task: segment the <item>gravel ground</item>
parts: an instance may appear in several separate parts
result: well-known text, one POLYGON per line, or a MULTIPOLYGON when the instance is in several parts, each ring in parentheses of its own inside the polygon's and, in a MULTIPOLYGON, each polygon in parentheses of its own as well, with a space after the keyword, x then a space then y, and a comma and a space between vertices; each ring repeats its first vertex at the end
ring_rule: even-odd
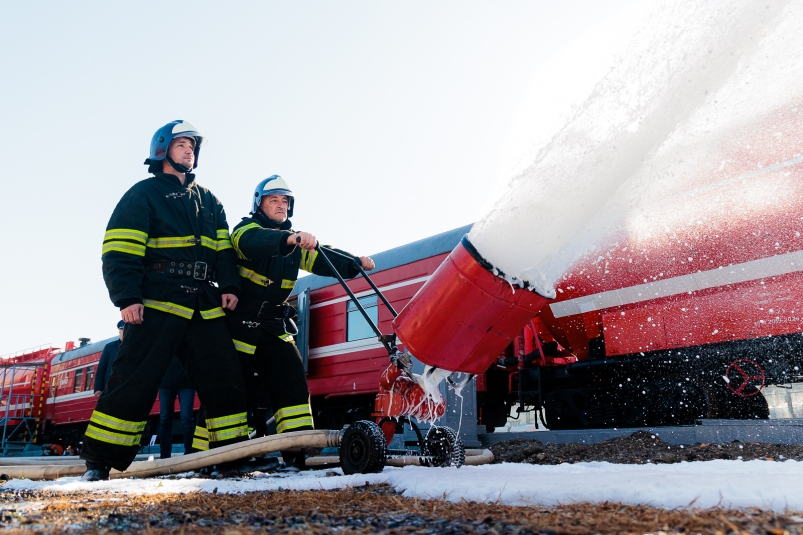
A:
MULTIPOLYGON (((337 491, 282 491, 227 495, 202 493, 138 496, 116 494, 4 491, 0 486, 0 533, 66 533, 203 534, 242 535, 255 533, 354 534, 372 533, 489 534, 680 533, 803 534, 803 513, 773 513, 760 510, 674 510, 616 504, 575 504, 552 507, 525 507, 403 498, 391 486, 367 486, 337 491)), ((494 445, 495 462, 525 462, 535 464, 551 464, 596 461, 637 464, 726 459, 803 460, 803 446, 736 442, 717 444, 669 445, 650 433, 641 430, 628 437, 620 437, 596 444, 544 444, 535 440, 518 439, 494 445)))
POLYGON ((404 498, 388 486, 368 486, 341 491, 283 491, 228 495, 197 493, 185 495, 156 495, 140 497, 83 493, 13 492, 0 490, 0 533, 65 533, 197 534, 245 535, 254 533, 355 534, 375 533, 384 534, 428 533, 433 534, 503 534, 666 533, 755 533, 765 534, 803 533, 803 517, 790 514, 779 515, 758 510, 734 511, 716 509, 698 510, 669 510, 640 506, 578 504, 554 507, 516 507, 493 504, 460 503, 404 498))
POLYGON ((599 461, 626 464, 663 463, 675 463, 685 461, 702 461, 720 459, 741 460, 752 460, 756 459, 780 461, 790 459, 803 461, 803 445, 772 444, 747 442, 710 443, 700 443, 689 445, 671 445, 661 440, 655 435, 645 431, 638 431, 629 436, 620 437, 594 444, 571 443, 567 444, 542 443, 536 440, 518 439, 491 445, 495 463, 505 462, 539 464, 552 464, 599 461))

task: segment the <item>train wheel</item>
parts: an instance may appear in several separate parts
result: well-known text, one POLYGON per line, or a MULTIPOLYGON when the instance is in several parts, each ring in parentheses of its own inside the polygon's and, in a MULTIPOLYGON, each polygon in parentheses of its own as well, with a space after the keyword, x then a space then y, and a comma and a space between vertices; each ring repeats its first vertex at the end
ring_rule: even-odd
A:
POLYGON ((360 420, 345 429, 341 441, 339 452, 341 466, 345 475, 360 473, 380 473, 384 468, 387 455, 385 437, 380 427, 370 421, 360 420))
POLYGON ((432 457, 432 466, 441 467, 461 467, 465 462, 465 449, 461 439, 455 431, 448 427, 431 426, 425 438, 424 454, 432 457))

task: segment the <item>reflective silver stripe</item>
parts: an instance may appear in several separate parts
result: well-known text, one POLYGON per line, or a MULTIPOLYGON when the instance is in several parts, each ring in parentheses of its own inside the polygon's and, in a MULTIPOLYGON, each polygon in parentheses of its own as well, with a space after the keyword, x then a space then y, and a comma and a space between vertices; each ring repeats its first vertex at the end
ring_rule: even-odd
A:
POLYGON ((102 255, 108 253, 106 252, 114 251, 141 256, 145 256, 145 246, 128 242, 120 241, 108 241, 103 244, 102 251, 102 255))
POLYGON ((287 407, 278 410, 275 414, 277 421, 290 417, 302 415, 311 415, 311 409, 309 404, 300 405, 287 407))
POLYGON ((141 439, 141 435, 127 435, 115 433, 98 428, 92 425, 88 425, 85 435, 86 436, 102 442, 125 446, 134 446, 138 445, 141 439))
POLYGON ((254 355, 256 348, 256 346, 250 345, 236 339, 232 339, 236 350, 244 353, 254 355))
POLYGON ((146 421, 137 422, 127 421, 94 410, 91 416, 90 421, 104 426, 109 428, 126 432, 141 432, 145 429, 146 421))
POLYGON ((803 250, 784 254, 666 279, 662 280, 576 298, 550 304, 554 316, 558 318, 625 305, 722 286, 746 282, 803 271, 803 250))
POLYGON ((145 244, 147 239, 147 233, 133 229, 111 229, 106 231, 103 241, 115 239, 126 239, 136 241, 145 244))
POLYGON ((245 425, 240 427, 231 428, 220 431, 210 431, 209 436, 209 441, 212 442, 222 441, 243 436, 248 436, 248 427, 245 425))
POLYGON ((229 425, 242 424, 247 423, 247 413, 239 413, 232 415, 208 419, 206 419, 207 428, 211 434, 211 429, 224 427, 229 425))
POLYGON ((213 319, 225 316, 225 311, 220 307, 212 309, 199 311, 203 319, 213 319))
POLYGON ((143 299, 143 306, 166 312, 171 313, 187 319, 191 319, 194 311, 192 309, 168 302, 164 302, 147 299, 143 299))
POLYGON ((303 418, 299 418, 288 420, 282 422, 277 425, 277 432, 281 433, 287 430, 294 429, 305 426, 313 426, 313 421, 311 417, 305 417, 303 418))
POLYGON ((165 248, 188 247, 192 247, 196 245, 195 236, 184 236, 182 237, 173 237, 149 238, 146 243, 149 248, 165 248))

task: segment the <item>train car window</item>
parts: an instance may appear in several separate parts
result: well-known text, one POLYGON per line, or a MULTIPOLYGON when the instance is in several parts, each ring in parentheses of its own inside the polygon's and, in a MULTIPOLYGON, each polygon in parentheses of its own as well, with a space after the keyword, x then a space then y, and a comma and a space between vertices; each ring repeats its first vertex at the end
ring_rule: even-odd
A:
POLYGON ((94 378, 94 366, 89 366, 86 370, 86 376, 84 384, 84 390, 86 391, 94 388, 94 384, 93 386, 94 378))
MULTIPOLYGON (((376 335, 353 301, 348 301, 347 310, 347 341, 352 341, 375 337, 376 335)), ((368 315, 375 324, 378 324, 378 315, 377 296, 373 295, 357 299, 363 307, 368 315)))
POLYGON ((78 369, 75 373, 74 392, 79 392, 83 391, 83 369, 78 369))

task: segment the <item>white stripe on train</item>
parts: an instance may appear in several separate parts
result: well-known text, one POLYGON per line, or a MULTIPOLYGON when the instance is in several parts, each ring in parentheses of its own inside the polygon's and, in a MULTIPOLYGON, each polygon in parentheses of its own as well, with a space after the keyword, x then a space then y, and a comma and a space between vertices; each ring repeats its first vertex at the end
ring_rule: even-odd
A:
POLYGON ((789 253, 676 277, 615 290, 608 291, 550 304, 554 317, 559 318, 613 307, 620 306, 712 288, 751 281, 803 271, 803 250, 789 253))

